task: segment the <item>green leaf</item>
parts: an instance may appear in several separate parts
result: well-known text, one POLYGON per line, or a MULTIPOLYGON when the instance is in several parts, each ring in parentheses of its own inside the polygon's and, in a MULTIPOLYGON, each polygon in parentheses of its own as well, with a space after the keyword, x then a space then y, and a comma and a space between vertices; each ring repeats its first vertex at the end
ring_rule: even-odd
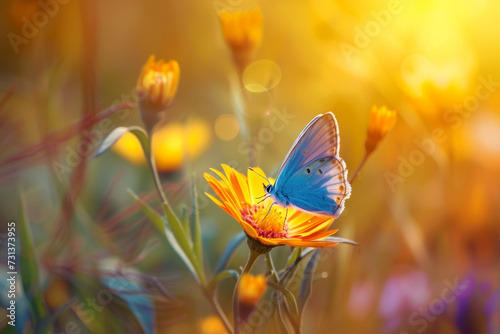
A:
POLYGON ((201 265, 203 265, 202 241, 201 236, 201 230, 199 216, 198 197, 198 193, 196 185, 196 179, 193 173, 192 188, 192 199, 191 218, 192 230, 194 234, 193 239, 194 248, 193 250, 197 258, 201 265))
POLYGON ((141 209, 146 215, 154 225, 161 233, 165 234, 165 226, 161 216, 149 206, 145 203, 130 189, 128 189, 128 191, 136 202, 138 203, 141 208, 141 209))
POLYGON ((304 248, 306 249, 301 249, 300 254, 292 264, 286 268, 284 272, 281 276, 280 279, 279 284, 283 286, 287 286, 292 277, 293 277, 299 266, 305 258, 315 250, 314 248, 304 248))
POLYGON ((129 131, 130 130, 126 127, 118 127, 113 130, 110 134, 108 134, 101 144, 98 150, 94 155, 96 158, 105 152, 115 144, 125 133, 129 131))
POLYGON ((167 240, 171 246, 181 259, 186 265, 193 276, 198 282, 200 279, 191 259, 180 245, 177 239, 174 234, 170 229, 167 224, 160 215, 149 206, 142 201, 131 189, 129 192, 137 203, 138 203, 142 210, 146 215, 161 232, 165 235, 167 240))
POLYGON ((185 252, 192 250, 188 241, 188 238, 180 221, 178 217, 177 217, 168 203, 163 203, 162 205, 164 213, 166 214, 168 225, 171 229, 174 235, 177 239, 180 245, 185 252))
POLYGON ((107 276, 102 278, 102 284, 114 294, 120 297, 127 305, 129 310, 135 317, 145 334, 154 334, 155 323, 154 304, 152 298, 145 293, 144 294, 142 288, 138 282, 126 278, 126 277, 115 275, 117 276, 107 276))
POLYGON ((19 225, 16 231, 20 237, 20 271, 23 290, 26 297, 29 302, 30 308, 35 320, 35 323, 37 323, 46 316, 47 312, 43 302, 40 288, 38 268, 29 228, 28 220, 25 209, 24 196, 21 195, 20 200, 19 225))
POLYGON ((311 294, 312 290, 312 282, 314 273, 321 250, 317 248, 309 260, 305 268, 300 289, 298 296, 298 305, 300 314, 302 314, 305 306, 311 294))
POLYGON ((277 291, 276 297, 277 301, 278 311, 280 321, 285 328, 289 333, 284 316, 286 316, 290 322, 294 329, 294 333, 301 333, 301 319, 299 315, 299 311, 295 297, 289 290, 281 285, 277 284, 273 282, 267 281, 266 283, 277 291), (281 296, 285 297, 289 307, 283 301, 281 296))
POLYGON ((136 126, 130 127, 119 127, 114 129, 103 141, 100 146, 98 150, 94 155, 94 157, 98 157, 104 153, 116 143, 125 133, 130 132, 135 135, 140 142, 144 152, 145 156, 147 157, 149 156, 150 148, 148 137, 144 129, 136 126))
POLYGON ((358 246, 358 245, 359 244, 354 241, 348 239, 337 237, 330 236, 323 239, 325 240, 338 243, 343 243, 358 246))
POLYGON ((189 243, 191 249, 193 247, 192 242, 191 238, 190 240, 191 232, 190 221, 188 217, 187 209, 186 205, 182 204, 181 207, 181 220, 183 229, 189 243))
POLYGON ((272 274, 271 275, 272 278, 274 283, 276 283, 279 281, 278 274, 274 265, 272 258, 270 254, 272 252, 269 252, 265 254, 267 266, 269 271, 271 271, 272 274))
POLYGON ((238 272, 234 270, 224 270, 217 274, 207 287, 209 290, 213 290, 218 282, 224 279, 232 277, 237 281, 239 276, 238 272))
POLYGON ((246 236, 245 232, 240 232, 234 236, 229 242, 219 260, 216 267, 215 272, 217 274, 226 268, 227 265, 235 251, 241 243, 245 240, 246 236))
POLYGON ((163 203, 162 206, 167 218, 168 224, 175 238, 178 242, 179 246, 183 249, 185 254, 187 255, 191 262, 194 266, 197 273, 197 278, 204 286, 206 282, 205 279, 205 275, 200 261, 196 257, 193 251, 191 241, 186 234, 183 228, 181 223, 177 217, 168 203, 163 203))
POLYGON ((280 292, 286 299, 288 303, 290 306, 292 313, 292 320, 294 321, 298 321, 299 317, 299 309, 294 295, 286 288, 280 285, 273 282, 267 281, 266 280, 266 284, 280 292))
POLYGON ((289 267, 300 257, 302 252, 302 248, 298 247, 295 247, 289 257, 287 263, 287 267, 289 267))

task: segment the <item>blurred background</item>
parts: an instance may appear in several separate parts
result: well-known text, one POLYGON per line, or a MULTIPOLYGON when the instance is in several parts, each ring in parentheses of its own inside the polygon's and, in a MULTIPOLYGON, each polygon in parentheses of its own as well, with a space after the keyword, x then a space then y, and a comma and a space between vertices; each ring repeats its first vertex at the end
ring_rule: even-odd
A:
MULTIPOLYGON (((134 204, 128 188, 155 204, 154 184, 137 143, 125 136, 111 151, 96 159, 91 156, 106 134, 118 126, 141 125, 135 88, 140 69, 152 53, 159 58, 178 60, 181 71, 178 91, 164 126, 157 134, 155 155, 167 195, 179 216, 189 207, 192 181, 198 186, 205 259, 210 273, 229 240, 242 228, 202 193, 211 191, 201 175, 225 162, 245 174, 250 161, 273 177, 301 129, 315 116, 332 110, 339 122, 342 157, 352 172, 362 159, 371 106, 385 106, 398 112, 397 124, 370 158, 355 182, 344 212, 334 223, 338 236, 355 240, 360 246, 339 245, 319 262, 313 293, 304 316, 303 333, 500 333, 500 128, 499 3, 491 0, 463 1, 334 1, 328 0, 255 2, 231 0, 183 1, 6 0, 1 2, 0 107, 0 207, 2 254, 6 254, 7 222, 16 220, 18 235, 31 231, 33 275, 38 276, 42 319, 34 319, 19 287, 17 317, 19 328, 6 325, 6 280, 2 278, 2 333, 33 332, 37 321, 50 318, 55 332, 73 332, 65 326, 72 321, 82 333, 145 332, 148 326, 158 333, 217 332, 216 326, 204 323, 214 313, 179 259, 134 204), (262 13, 262 37, 244 68, 236 66, 222 33, 217 12, 247 10, 259 5, 262 13), (28 222, 23 232, 20 206, 28 222), (108 292, 113 279, 122 287, 108 292), (94 308, 92 299, 101 301, 94 308)), ((233 282, 223 281, 219 293, 223 308, 229 311, 233 282)), ((271 251, 278 264, 284 264, 290 250, 282 246, 271 251)), ((243 265, 248 250, 241 246, 231 263, 232 269, 243 265)), ((2 255, 2 272, 6 271, 6 256, 2 255)), ((264 271, 264 264, 259 262, 255 271, 264 271)))

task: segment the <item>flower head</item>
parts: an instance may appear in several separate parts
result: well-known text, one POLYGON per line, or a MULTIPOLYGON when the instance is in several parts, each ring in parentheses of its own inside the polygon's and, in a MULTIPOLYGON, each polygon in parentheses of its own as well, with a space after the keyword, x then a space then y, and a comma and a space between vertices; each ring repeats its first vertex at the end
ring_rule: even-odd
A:
POLYGON ((146 63, 143 67, 142 71, 138 79, 137 86, 140 100, 139 105, 143 121, 148 129, 154 127, 161 119, 163 115, 162 111, 172 104, 177 90, 180 72, 178 63, 174 60, 165 63, 163 60, 155 61, 155 56, 151 55, 146 63))
POLYGON ((231 13, 224 10, 219 13, 219 17, 224 38, 231 49, 234 59, 238 66, 243 68, 248 62, 249 55, 260 43, 262 36, 262 14, 259 8, 257 8, 244 12, 235 12, 231 13))
POLYGON ((246 305, 251 306, 255 306, 259 302, 263 295, 266 289, 266 279, 264 275, 259 275, 255 276, 250 274, 244 274, 241 278, 240 284, 238 286, 238 294, 239 302, 246 305))
POLYGON ((375 150, 379 143, 394 126, 396 121, 396 112, 387 108, 388 107, 383 106, 378 108, 374 105, 371 111, 369 124, 367 134, 367 138, 365 142, 365 148, 368 155, 375 150))
MULTIPOLYGON (((262 246, 270 248, 281 245, 288 245, 296 247, 305 247, 326 248, 335 246, 339 243, 325 239, 333 234, 338 230, 328 230, 334 219, 328 216, 314 215, 290 207, 287 214, 285 208, 276 205, 270 210, 273 201, 269 198, 263 201, 257 199, 265 194, 262 178, 252 171, 248 171, 248 177, 238 172, 226 165, 222 165, 225 175, 214 169, 210 169, 219 176, 220 180, 205 172, 204 177, 216 193, 219 199, 207 194, 216 204, 238 221, 251 241, 262 246), (285 222, 285 214, 287 217, 285 222)), ((262 170, 255 168, 256 173, 266 176, 262 170)))

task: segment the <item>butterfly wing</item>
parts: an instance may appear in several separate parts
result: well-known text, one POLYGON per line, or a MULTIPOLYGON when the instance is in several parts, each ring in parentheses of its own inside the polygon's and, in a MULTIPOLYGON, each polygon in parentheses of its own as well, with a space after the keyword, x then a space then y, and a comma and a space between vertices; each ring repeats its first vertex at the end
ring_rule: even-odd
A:
POLYGON ((339 156, 340 143, 338 125, 333 113, 329 112, 324 114, 316 116, 304 129, 295 141, 283 162, 276 179, 276 185, 278 188, 282 184, 286 183, 289 178, 305 166, 314 161, 322 157, 335 156, 339 156))
POLYGON ((337 217, 341 214, 344 208, 344 201, 349 198, 351 191, 351 187, 347 179, 347 170, 344 162, 341 158, 334 156, 320 158, 308 164, 294 173, 283 186, 283 189, 277 189, 277 191, 286 202, 304 211, 337 217))

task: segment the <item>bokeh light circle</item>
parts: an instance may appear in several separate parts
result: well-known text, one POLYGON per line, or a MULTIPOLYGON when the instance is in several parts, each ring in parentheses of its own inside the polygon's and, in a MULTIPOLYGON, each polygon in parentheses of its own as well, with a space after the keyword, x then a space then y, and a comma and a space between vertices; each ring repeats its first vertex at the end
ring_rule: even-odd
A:
POLYGON ((271 93, 267 90, 256 92, 250 91, 243 88, 236 96, 236 104, 238 111, 242 113, 247 116, 254 118, 261 118, 265 117, 269 115, 273 105, 273 99, 271 93))
POLYGON ((227 114, 223 114, 216 119, 214 127, 215 133, 217 137, 221 140, 225 141, 229 141, 235 138, 238 134, 240 129, 238 119, 233 115, 227 114))
POLYGON ((281 78, 281 69, 274 61, 265 59, 256 61, 247 66, 243 74, 242 78, 243 84, 246 89, 251 92, 257 93, 262 92, 269 90, 273 88, 280 82, 281 78))

